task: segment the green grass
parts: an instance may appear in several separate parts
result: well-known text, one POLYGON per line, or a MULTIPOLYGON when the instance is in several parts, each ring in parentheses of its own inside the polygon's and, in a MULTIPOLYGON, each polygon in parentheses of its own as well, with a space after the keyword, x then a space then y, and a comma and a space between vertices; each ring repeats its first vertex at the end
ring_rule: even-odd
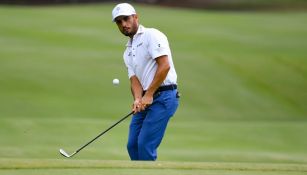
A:
POLYGON ((182 96, 179 109, 169 124, 165 138, 159 149, 158 163, 130 162, 125 148, 129 121, 125 121, 81 152, 71 160, 64 160, 58 153, 58 148, 63 148, 68 152, 72 152, 129 112, 132 100, 126 70, 123 63, 122 56, 126 40, 111 21, 111 12, 113 4, 97 4, 92 5, 39 7, 0 6, 0 174, 167 174, 306 174, 307 154, 307 50, 307 12, 220 12, 162 8, 136 5, 142 24, 148 27, 155 27, 167 34, 172 50, 178 77, 179 86, 182 96), (117 88, 112 85, 112 78, 119 78, 121 82, 117 88))
POLYGON ((247 174, 249 175, 262 173, 269 174, 302 174, 307 172, 307 165, 285 164, 262 164, 258 163, 254 164, 244 163, 201 163, 183 162, 179 163, 173 162, 142 162, 120 161, 109 161, 85 160, 80 161, 50 160, 32 160, 26 159, 20 160, 9 159, 5 160, 0 160, 0 165, 1 167, 0 172, 7 174, 45 174, 62 173, 73 174, 74 172, 78 172, 78 174, 142 174, 163 174, 167 175, 178 174, 182 175, 193 174, 226 174, 247 174))

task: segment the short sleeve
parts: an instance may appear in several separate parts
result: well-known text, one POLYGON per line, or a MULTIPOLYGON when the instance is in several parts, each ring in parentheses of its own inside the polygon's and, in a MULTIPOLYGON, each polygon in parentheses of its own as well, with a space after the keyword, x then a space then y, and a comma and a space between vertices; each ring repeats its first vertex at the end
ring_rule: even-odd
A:
POLYGON ((136 74, 135 73, 133 70, 133 67, 131 63, 126 55, 126 51, 123 56, 124 60, 124 62, 127 68, 128 74, 129 79, 136 74))
POLYGON ((129 79, 136 74, 135 73, 134 71, 133 71, 131 66, 129 65, 125 65, 127 66, 128 74, 129 79))
POLYGON ((169 44, 166 36, 161 32, 157 30, 153 29, 148 32, 148 49, 150 56, 154 59, 161 56, 166 55, 167 55, 170 53, 169 44))

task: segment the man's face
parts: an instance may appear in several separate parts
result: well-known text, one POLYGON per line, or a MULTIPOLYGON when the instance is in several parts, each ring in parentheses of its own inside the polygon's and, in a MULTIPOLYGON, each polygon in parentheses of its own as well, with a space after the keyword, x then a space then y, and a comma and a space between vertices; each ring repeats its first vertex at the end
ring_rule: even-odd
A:
POLYGON ((134 33, 135 35, 138 29, 138 16, 136 15, 132 15, 130 16, 120 16, 115 19, 115 21, 118 27, 121 32, 122 33, 126 36, 133 37, 134 33))

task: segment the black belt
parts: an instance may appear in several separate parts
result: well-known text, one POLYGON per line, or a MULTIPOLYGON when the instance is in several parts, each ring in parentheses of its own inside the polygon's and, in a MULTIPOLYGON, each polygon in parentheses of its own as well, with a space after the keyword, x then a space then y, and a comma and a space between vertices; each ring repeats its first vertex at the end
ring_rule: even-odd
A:
MULTIPOLYGON (((154 96, 158 94, 160 92, 164 91, 173 90, 177 89, 177 85, 176 84, 173 84, 169 85, 161 86, 155 91, 154 96)), ((147 92, 145 91, 144 90, 142 95, 145 96, 143 95, 147 92)))

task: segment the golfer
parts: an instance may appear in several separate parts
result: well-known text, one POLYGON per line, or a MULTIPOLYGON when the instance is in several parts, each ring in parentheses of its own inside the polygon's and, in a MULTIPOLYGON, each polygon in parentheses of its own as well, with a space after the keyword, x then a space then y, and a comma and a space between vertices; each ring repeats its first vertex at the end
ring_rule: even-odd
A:
POLYGON ((157 149, 161 142, 163 137, 169 120, 174 114, 178 107, 177 76, 174 66, 167 38, 164 34, 157 30, 152 28, 146 28, 139 24, 139 19, 134 7, 127 3, 122 3, 115 6, 112 12, 112 19, 117 25, 121 33, 129 37, 123 57, 128 71, 128 76, 131 83, 131 90, 134 100, 132 107, 134 114, 130 124, 127 148, 131 160, 151 160, 153 161, 157 159, 157 149))

